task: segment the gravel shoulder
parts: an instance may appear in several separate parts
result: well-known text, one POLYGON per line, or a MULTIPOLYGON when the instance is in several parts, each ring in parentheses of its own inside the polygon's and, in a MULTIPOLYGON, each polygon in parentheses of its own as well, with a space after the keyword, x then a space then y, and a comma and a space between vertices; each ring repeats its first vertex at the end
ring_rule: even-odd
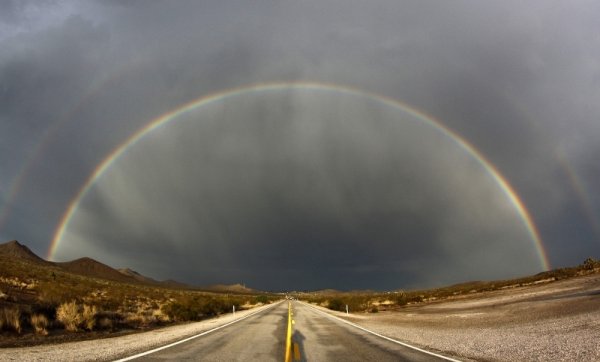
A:
POLYGON ((181 325, 167 327, 118 337, 65 343, 57 345, 44 345, 29 347, 0 349, 0 361, 111 361, 129 356, 174 342, 184 338, 189 337, 220 326, 272 306, 272 304, 236 312, 235 317, 231 314, 221 316, 217 318, 181 325))
POLYGON ((337 315, 374 331, 417 346, 464 360, 491 361, 600 361, 600 274, 586 276, 537 285, 477 294, 423 305, 408 306, 397 310, 370 314, 346 315, 342 313, 332 312, 337 315))

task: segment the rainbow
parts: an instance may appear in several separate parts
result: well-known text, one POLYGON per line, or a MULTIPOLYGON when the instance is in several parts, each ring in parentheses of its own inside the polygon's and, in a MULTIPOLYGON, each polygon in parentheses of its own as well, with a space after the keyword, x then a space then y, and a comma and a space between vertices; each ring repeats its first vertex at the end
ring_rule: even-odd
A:
POLYGON ((11 209, 20 193, 25 180, 33 169, 35 165, 41 161, 46 148, 50 145, 51 140, 61 128, 75 119, 75 115, 83 109, 87 104, 93 100, 95 96, 103 90, 107 88, 107 85, 115 81, 119 80, 121 75, 125 73, 134 66, 139 66, 139 60, 134 63, 128 64, 124 66, 119 70, 114 72, 109 72, 101 78, 94 81, 86 92, 82 96, 72 107, 66 107, 64 112, 59 116, 55 122, 51 124, 45 129, 36 145, 28 154, 25 160, 8 187, 6 192, 6 196, 3 204, 0 208, 0 229, 3 228, 10 215, 11 209))
POLYGON ((590 201, 589 192, 582 179, 578 175, 578 174, 571 165, 566 152, 563 147, 559 145, 556 149, 556 158, 566 175, 569 182, 578 199, 581 206, 581 210, 587 220, 588 223, 592 229, 596 236, 600 238, 600 224, 599 219, 590 201))
POLYGON ((164 126, 178 117, 206 105, 251 92, 268 92, 294 89, 336 92, 349 95, 369 97, 384 104, 406 112, 450 138, 460 147, 470 155, 489 173, 517 211, 536 249, 541 266, 546 270, 550 270, 550 264, 538 230, 535 225, 529 212, 516 192, 507 180, 490 161, 489 161, 472 145, 458 134, 446 127, 439 121, 430 115, 392 98, 352 88, 322 83, 300 82, 292 83, 264 83, 230 89, 198 98, 182 105, 152 120, 117 147, 99 164, 70 202, 57 227, 47 255, 49 259, 53 259, 55 253, 72 218, 78 207, 80 202, 90 189, 111 165, 147 134, 164 126))

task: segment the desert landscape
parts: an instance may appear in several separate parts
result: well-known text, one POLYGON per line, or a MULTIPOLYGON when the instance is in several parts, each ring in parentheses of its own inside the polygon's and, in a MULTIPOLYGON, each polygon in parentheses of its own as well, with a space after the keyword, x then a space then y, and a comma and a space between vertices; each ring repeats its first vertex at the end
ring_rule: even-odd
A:
POLYGON ((442 352, 461 360, 488 361, 593 361, 600 359, 600 275, 597 268, 594 273, 556 281, 544 280, 524 286, 516 285, 493 291, 474 292, 438 301, 419 303, 398 307, 383 301, 386 308, 378 313, 354 313, 347 315, 343 312, 335 312, 338 316, 385 335, 432 350, 442 352))
POLYGON ((263 293, 239 285, 196 288, 172 281, 159 282, 127 269, 117 270, 89 258, 67 263, 54 263, 43 260, 17 241, 0 244, 1 275, 0 359, 51 360, 112 360, 189 337, 271 307, 285 297, 306 302, 329 313, 386 336, 460 360, 489 361, 528 360, 571 360, 592 361, 600 358, 600 262, 590 258, 577 267, 558 269, 512 280, 468 282, 436 289, 388 292, 323 290, 311 292, 263 293), (239 313, 232 314, 234 306, 239 313))
POLYGON ((0 360, 81 361, 92 360, 307 361, 600 361, 600 101, 600 1, 529 1, 350 1, 346 0, 250 1, 0 0, 0 360))
POLYGON ((0 347, 11 347, 58 343, 76 340, 111 337, 173 324, 210 318, 237 310, 247 309, 281 298, 273 294, 257 292, 241 285, 216 285, 199 288, 172 281, 157 281, 128 269, 117 270, 88 257, 69 262, 55 263, 44 260, 16 240, 0 244, 0 328, 1 332, 0 347))

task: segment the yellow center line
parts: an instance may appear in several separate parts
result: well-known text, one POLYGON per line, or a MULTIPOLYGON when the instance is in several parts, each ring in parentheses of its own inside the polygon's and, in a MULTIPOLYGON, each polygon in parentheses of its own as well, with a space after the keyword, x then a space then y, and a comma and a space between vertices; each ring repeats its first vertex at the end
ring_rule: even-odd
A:
POLYGON ((290 362, 291 360, 291 351, 292 347, 291 343, 292 331, 292 317, 291 306, 291 302, 288 302, 288 319, 287 330, 286 341, 285 358, 285 362, 290 362))

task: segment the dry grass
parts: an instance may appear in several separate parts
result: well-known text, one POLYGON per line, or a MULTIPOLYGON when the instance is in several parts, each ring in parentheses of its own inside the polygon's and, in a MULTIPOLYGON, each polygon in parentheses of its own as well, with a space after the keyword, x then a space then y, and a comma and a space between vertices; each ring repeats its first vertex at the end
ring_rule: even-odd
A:
POLYGON ((45 315, 41 314, 32 314, 30 318, 30 322, 36 334, 45 335, 49 334, 47 329, 49 324, 48 318, 45 315))
POLYGON ((3 308, 2 312, 0 312, 0 330, 11 330, 16 332, 20 334, 22 330, 21 318, 21 314, 20 310, 13 308, 3 308))
POLYGON ((73 332, 78 331, 79 327, 83 320, 80 312, 79 307, 76 302, 72 301, 73 302, 62 303, 57 309, 57 320, 61 322, 65 327, 69 331, 73 332))
POLYGON ((96 306, 83 305, 82 318, 82 325, 85 329, 90 331, 94 329, 96 325, 96 315, 98 312, 98 310, 96 306))
POLYGON ((94 330, 97 324, 97 319, 98 309, 96 306, 87 304, 79 305, 74 300, 60 305, 57 309, 57 320, 63 324, 68 331, 76 332, 82 329, 90 331, 94 330))

